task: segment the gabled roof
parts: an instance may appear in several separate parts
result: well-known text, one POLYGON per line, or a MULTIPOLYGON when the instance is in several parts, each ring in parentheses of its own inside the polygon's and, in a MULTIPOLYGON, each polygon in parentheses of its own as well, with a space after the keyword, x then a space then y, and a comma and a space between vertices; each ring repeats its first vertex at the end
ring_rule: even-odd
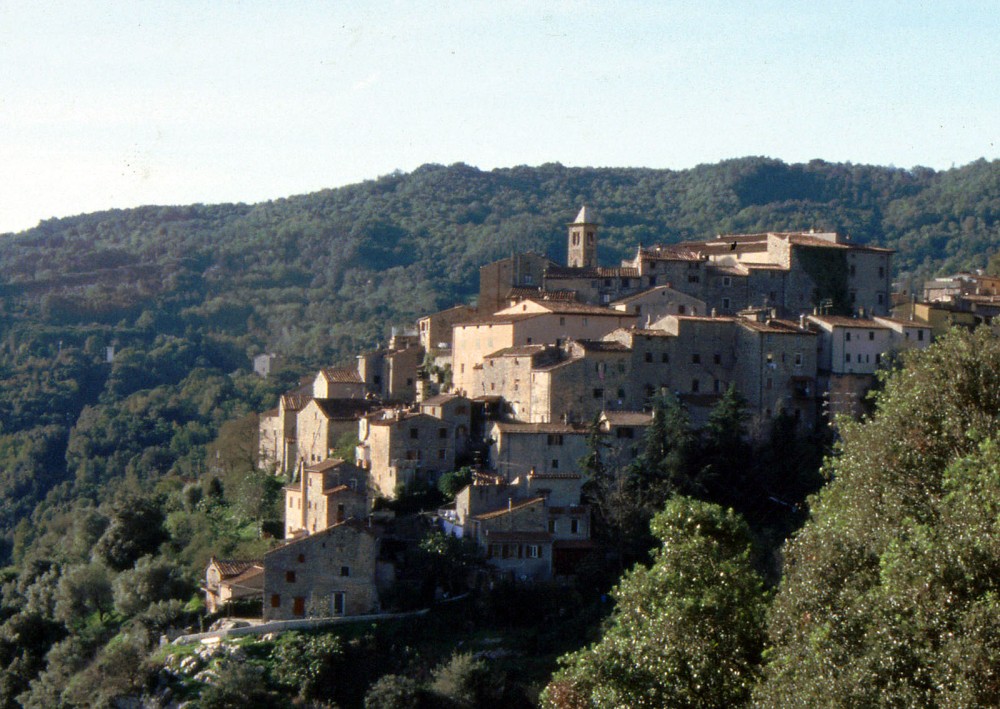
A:
POLYGON ((476 515, 472 515, 473 519, 484 521, 498 518, 529 507, 538 504, 544 504, 545 498, 540 496, 534 498, 513 502, 499 509, 476 515))
POLYGON ((610 426, 647 426, 651 424, 653 415, 649 412, 637 411, 622 411, 606 410, 602 412, 602 417, 610 426))
POLYGON ((356 368, 325 368, 320 370, 320 374, 328 381, 334 383, 364 383, 359 373, 356 368))
POLYGON ((215 565, 219 570, 221 579, 228 579, 236 576, 256 566, 261 566, 261 560, 256 560, 218 559, 214 557, 210 560, 210 565, 215 565))
POLYGON ((541 352, 549 348, 554 348, 554 346, 548 345, 533 344, 531 345, 526 345, 509 347, 501 349, 489 354, 485 355, 484 359, 504 357, 528 357, 541 352))
POLYGON ((464 397, 457 394, 439 394, 420 402, 420 406, 439 406, 461 399, 467 400, 467 397, 464 397))
POLYGON ((362 399, 350 399, 337 398, 333 399, 315 399, 316 404, 320 411, 326 418, 343 420, 358 419, 364 414, 378 407, 378 403, 362 399))
POLYGON ((543 433, 566 434, 585 434, 589 431, 587 425, 577 424, 554 423, 498 422, 493 425, 502 433, 512 434, 528 434, 543 433))
POLYGON ((873 329, 886 330, 891 328, 871 319, 855 318, 844 316, 818 315, 809 315, 808 319, 814 322, 828 325, 832 327, 840 327, 864 329, 873 329))
POLYGON ((619 267, 585 267, 551 266, 546 269, 545 274, 546 279, 611 278, 639 278, 638 268, 625 266, 619 267))
MULTIPOLYGON (((499 317, 505 317, 508 312, 512 315, 519 314, 514 309, 529 303, 539 306, 549 313, 572 315, 589 315, 623 317, 622 312, 605 307, 575 302, 559 301, 551 301, 529 298, 516 305, 504 309, 495 314, 499 317)), ((533 313, 536 315, 544 313, 533 313)), ((533 314, 527 312, 523 314, 533 314)))

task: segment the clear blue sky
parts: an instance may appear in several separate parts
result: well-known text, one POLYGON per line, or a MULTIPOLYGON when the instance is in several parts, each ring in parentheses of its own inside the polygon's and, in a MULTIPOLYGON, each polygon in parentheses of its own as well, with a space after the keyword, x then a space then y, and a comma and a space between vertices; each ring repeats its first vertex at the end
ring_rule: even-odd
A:
POLYGON ((262 201, 355 182, 426 163, 466 162, 484 169, 556 161, 573 166, 640 166, 677 169, 744 155, 765 155, 796 163, 812 159, 944 168, 998 155, 1000 121, 1000 3, 991 2, 712 2, 542 2, 301 0, 65 2, 0 0, 0 232, 23 230, 46 218, 134 205, 262 201))

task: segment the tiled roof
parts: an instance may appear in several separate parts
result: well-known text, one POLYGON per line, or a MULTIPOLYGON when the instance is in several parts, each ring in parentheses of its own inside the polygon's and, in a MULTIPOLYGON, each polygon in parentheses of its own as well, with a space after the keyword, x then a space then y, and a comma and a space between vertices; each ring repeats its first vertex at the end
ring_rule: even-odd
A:
POLYGON ((305 388, 284 394, 281 398, 281 406, 285 409, 291 411, 295 411, 299 410, 309 403, 312 397, 312 388, 310 383, 309 388, 305 388))
POLYGON ((775 319, 770 319, 765 322, 759 322, 755 320, 745 319, 741 319, 739 324, 749 329, 762 333, 777 334, 785 334, 814 335, 814 333, 799 327, 797 323, 791 321, 775 319))
POLYGON ((234 576, 229 577, 225 577, 225 581, 231 585, 239 585, 245 583, 250 580, 261 576, 264 572, 264 568, 262 562, 255 562, 253 566, 234 576))
POLYGON ((603 416, 611 426, 646 426, 651 424, 652 420, 652 414, 648 412, 638 411, 622 411, 604 410, 603 416))
POLYGON ((527 357, 541 352, 549 347, 545 345, 536 345, 528 345, 509 347, 501 349, 489 354, 485 355, 483 359, 512 356, 519 357, 527 357))
POLYGON ((227 579, 238 575, 256 566, 260 566, 262 562, 258 560, 214 559, 213 557, 212 562, 219 568, 221 579, 227 579))
POLYGON ((815 322, 825 323, 832 326, 865 329, 889 329, 888 326, 879 323, 871 319, 854 318, 845 316, 817 315, 809 315, 808 319, 815 322))
POLYGON ((533 471, 529 471, 528 478, 535 480, 547 480, 551 479, 556 480, 561 479, 570 480, 583 478, 579 473, 565 473, 543 472, 540 473, 532 470, 533 471))
POLYGON ((696 250, 691 247, 697 248, 701 244, 691 243, 686 243, 675 245, 664 245, 641 249, 638 256, 643 260, 658 260, 663 261, 667 260, 678 261, 699 261, 703 260, 702 255, 696 250))
POLYGON ((421 406, 439 406, 450 402, 460 398, 465 398, 455 394, 439 394, 425 400, 420 403, 421 406))
POLYGON ((344 367, 346 368, 325 368, 321 370, 321 373, 328 381, 336 383, 364 383, 357 369, 344 367))
POLYGON ((640 276, 637 268, 625 266, 619 267, 583 267, 551 266, 546 269, 545 274, 546 279, 617 278, 636 278, 640 276))
POLYGON ((525 542, 544 543, 552 541, 552 535, 546 532, 534 531, 503 531, 487 530, 485 535, 487 543, 516 542, 522 541, 525 542))
POLYGON ((515 502, 499 509, 473 516, 474 519, 485 521, 498 518, 529 507, 538 504, 544 503, 545 497, 536 497, 525 500, 515 502))
POLYGON ((585 340, 581 339, 572 341, 583 347, 586 351, 601 352, 630 352, 632 349, 617 341, 593 340, 585 340))
POLYGON ((506 297, 509 299, 531 299, 540 300, 577 301, 577 292, 572 290, 544 290, 539 287, 512 287, 506 297))
POLYGON ((645 289, 637 293, 617 299, 611 304, 628 304, 641 299, 646 298, 656 293, 660 293, 667 295, 668 292, 677 294, 688 298, 692 297, 677 291, 667 284, 645 289))
POLYGON ((605 307, 574 302, 558 301, 549 301, 530 299, 526 302, 536 303, 552 313, 575 315, 589 315, 623 317, 622 312, 605 307))
POLYGON ((324 472, 338 467, 348 462, 340 458, 328 458, 320 462, 309 465, 304 468, 305 472, 324 472))
POLYGON ((508 324, 542 316, 546 314, 541 312, 534 312, 530 313, 505 314, 501 315, 497 314, 479 317, 474 319, 455 324, 456 328, 461 327, 500 324, 508 324))
POLYGON ((358 419, 364 414, 378 407, 378 403, 362 399, 348 399, 338 398, 336 399, 315 399, 316 403, 323 415, 330 419, 339 419, 343 420, 358 419))
POLYGON ((498 422, 495 425, 501 433, 546 433, 569 434, 584 434, 589 430, 586 425, 578 424, 550 423, 498 422))

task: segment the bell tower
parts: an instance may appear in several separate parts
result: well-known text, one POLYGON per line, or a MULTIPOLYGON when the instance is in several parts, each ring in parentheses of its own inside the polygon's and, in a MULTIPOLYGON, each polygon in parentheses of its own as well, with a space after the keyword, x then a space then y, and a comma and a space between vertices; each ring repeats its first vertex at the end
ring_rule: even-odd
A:
POLYGON ((597 230, 598 224, 592 210, 584 205, 580 210, 575 220, 568 226, 568 246, 567 267, 597 267, 597 230))

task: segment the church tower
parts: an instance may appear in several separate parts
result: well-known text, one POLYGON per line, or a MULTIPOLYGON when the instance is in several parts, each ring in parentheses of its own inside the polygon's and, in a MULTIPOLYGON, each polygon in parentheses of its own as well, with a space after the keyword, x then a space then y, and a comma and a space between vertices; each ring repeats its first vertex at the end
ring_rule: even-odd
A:
POLYGON ((592 268, 597 267, 597 229, 598 225, 595 215, 584 205, 579 212, 574 222, 569 225, 568 238, 568 249, 567 266, 572 267, 587 267, 592 268))

